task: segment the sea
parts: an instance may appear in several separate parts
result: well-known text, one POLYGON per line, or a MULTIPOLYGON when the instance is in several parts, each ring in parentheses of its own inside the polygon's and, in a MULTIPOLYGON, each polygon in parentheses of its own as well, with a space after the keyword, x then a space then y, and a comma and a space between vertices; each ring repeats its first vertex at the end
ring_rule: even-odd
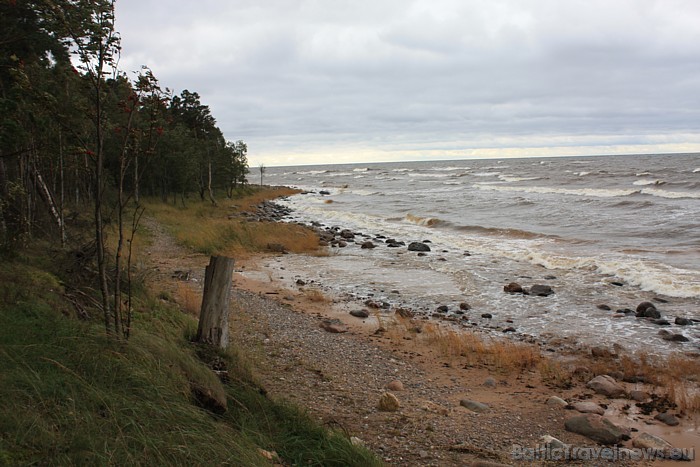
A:
POLYGON ((265 173, 265 183, 297 187, 303 192, 280 202, 293 210, 287 221, 348 229, 359 235, 345 247, 330 247, 327 256, 288 255, 271 261, 270 267, 291 284, 298 279, 310 282, 328 294, 361 303, 367 300, 413 310, 420 317, 446 316, 455 326, 577 348, 601 346, 662 356, 673 352, 694 353, 700 352, 700 154, 677 154, 404 162, 284 167, 269 167, 265 173), (555 293, 546 297, 505 293, 503 287, 513 281, 527 288, 537 284, 549 285, 555 293), (635 317, 632 312, 642 301, 652 301, 669 325, 635 317), (428 242, 431 251, 423 256, 403 248, 389 248, 385 242, 389 238, 405 242, 428 242), (685 335, 687 342, 671 342, 658 333, 685 335), (699 320, 693 325, 675 325, 676 317, 699 320), (364 250, 358 245, 368 240, 378 247, 364 250), (462 314, 458 304, 467 302, 471 308, 462 314), (448 314, 435 313, 440 305, 448 306, 448 314))

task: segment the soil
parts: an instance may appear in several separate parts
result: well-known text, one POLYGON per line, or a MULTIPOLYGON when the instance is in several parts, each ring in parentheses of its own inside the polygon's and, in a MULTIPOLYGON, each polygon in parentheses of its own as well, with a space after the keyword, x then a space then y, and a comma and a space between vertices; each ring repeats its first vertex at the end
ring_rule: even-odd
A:
MULTIPOLYGON (((376 312, 363 320, 349 314, 357 305, 314 294, 302 285, 290 290, 260 267, 259 257, 237 261, 234 275, 233 308, 231 315, 231 340, 253 364, 255 376, 271 397, 290 401, 303 408, 324 425, 343 431, 355 442, 364 444, 390 465, 452 466, 501 464, 518 465, 524 462, 513 457, 514 446, 534 448, 542 444, 541 438, 547 434, 570 445, 596 447, 595 442, 564 430, 564 420, 577 412, 546 404, 551 395, 568 400, 588 400, 616 406, 580 384, 566 389, 545 385, 537 371, 503 373, 487 365, 465 365, 461 360, 441 357, 420 334, 392 334, 389 319, 376 312), (381 411, 378 407, 381 395, 390 391, 401 404, 397 411, 381 411), (321 327, 324 320, 339 319, 348 332, 329 332, 321 327), (488 404, 488 411, 478 413, 461 406, 462 399, 488 404), (401 382, 402 390, 389 390, 386 386, 395 381, 401 382)), ((152 219, 146 219, 145 225, 153 234, 152 243, 147 250, 147 262, 150 269, 149 284, 157 293, 164 292, 176 298, 185 310, 185 289, 200 297, 203 272, 209 257, 190 252, 177 245, 164 229, 152 219)), ((697 432, 686 418, 675 439, 665 438, 682 448, 700 445, 697 432)), ((530 465, 553 465, 557 462, 536 461, 530 465)), ((579 465, 600 465, 596 462, 578 461, 579 465)), ((647 423, 662 428, 650 416, 647 423)))

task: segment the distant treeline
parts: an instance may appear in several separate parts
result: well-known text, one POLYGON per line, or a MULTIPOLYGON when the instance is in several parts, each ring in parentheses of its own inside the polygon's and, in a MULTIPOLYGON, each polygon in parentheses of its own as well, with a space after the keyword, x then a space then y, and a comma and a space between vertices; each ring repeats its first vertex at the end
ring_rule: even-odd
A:
POLYGON ((247 146, 243 141, 226 141, 208 107, 201 103, 198 93, 185 90, 178 96, 162 86, 149 68, 143 67, 137 76, 130 76, 119 69, 120 37, 114 26, 114 0, 0 0, 0 247, 9 252, 40 230, 54 232, 65 242, 68 206, 92 207, 100 284, 108 329, 111 322, 119 332, 120 287, 121 249, 135 229, 140 196, 158 195, 164 200, 184 201, 191 192, 216 204, 216 192, 230 196, 238 185, 245 184, 248 171, 247 146), (109 271, 115 270, 113 279, 107 280, 107 260, 104 238, 107 219, 116 227, 119 241, 116 253, 109 264, 109 271), (114 294, 112 303, 106 298, 114 294))

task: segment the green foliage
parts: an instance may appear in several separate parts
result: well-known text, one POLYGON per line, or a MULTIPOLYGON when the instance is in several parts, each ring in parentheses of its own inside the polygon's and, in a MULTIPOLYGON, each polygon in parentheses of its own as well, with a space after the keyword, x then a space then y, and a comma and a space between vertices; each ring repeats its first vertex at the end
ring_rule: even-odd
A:
POLYGON ((81 322, 70 318, 70 304, 65 301, 60 279, 46 271, 51 265, 45 250, 34 257, 0 264, 0 465, 239 465, 243 466, 270 465, 258 450, 276 451, 287 465, 380 465, 367 450, 353 447, 345 437, 320 427, 298 409, 274 402, 262 395, 247 364, 234 349, 226 352, 193 345, 188 338, 196 331, 196 321, 169 304, 147 296, 141 297, 142 309, 136 316, 136 331, 128 344, 105 336, 101 326, 91 322, 81 322), (199 406, 190 391, 194 384, 227 396, 229 410, 223 415, 215 415, 199 406), (229 373, 229 382, 223 385, 206 364, 215 358, 223 362, 229 373))

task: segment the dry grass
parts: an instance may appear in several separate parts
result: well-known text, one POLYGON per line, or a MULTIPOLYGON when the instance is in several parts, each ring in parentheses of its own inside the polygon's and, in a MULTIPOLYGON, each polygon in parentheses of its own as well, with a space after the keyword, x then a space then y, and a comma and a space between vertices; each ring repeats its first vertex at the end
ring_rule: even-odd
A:
POLYGON ((573 374, 558 361, 552 358, 544 358, 537 364, 537 369, 540 374, 543 383, 559 388, 570 388, 573 384, 573 374))
POLYGON ((327 296, 323 294, 323 292, 318 289, 310 288, 303 290, 303 294, 306 299, 312 302, 317 303, 327 303, 331 301, 327 296))
POLYGON ((669 381, 665 386, 665 396, 670 400, 676 403, 678 410, 684 413, 696 413, 700 412, 700 389, 697 384, 684 381, 673 380, 675 381, 669 381))
POLYGON ((311 230, 296 224, 273 222, 249 222, 236 218, 230 218, 231 214, 250 210, 263 201, 295 193, 294 189, 260 189, 237 200, 227 207, 216 207, 207 202, 191 202, 185 207, 169 205, 158 202, 147 202, 147 214, 155 216, 170 232, 179 243, 197 252, 208 255, 223 255, 240 257, 248 254, 267 251, 270 244, 282 245, 286 251, 296 253, 313 252, 319 249, 317 235, 311 230))
POLYGON ((188 284, 184 283, 177 283, 176 297, 176 301, 184 312, 192 316, 199 316, 202 299, 201 293, 188 284))
POLYGON ((434 323, 427 323, 423 328, 423 335, 429 345, 437 350, 441 356, 462 361, 471 366, 478 365, 492 366, 501 371, 507 372, 516 371, 522 371, 536 367, 542 359, 538 348, 532 345, 516 343, 503 339, 488 338, 468 331, 450 329, 434 323))

